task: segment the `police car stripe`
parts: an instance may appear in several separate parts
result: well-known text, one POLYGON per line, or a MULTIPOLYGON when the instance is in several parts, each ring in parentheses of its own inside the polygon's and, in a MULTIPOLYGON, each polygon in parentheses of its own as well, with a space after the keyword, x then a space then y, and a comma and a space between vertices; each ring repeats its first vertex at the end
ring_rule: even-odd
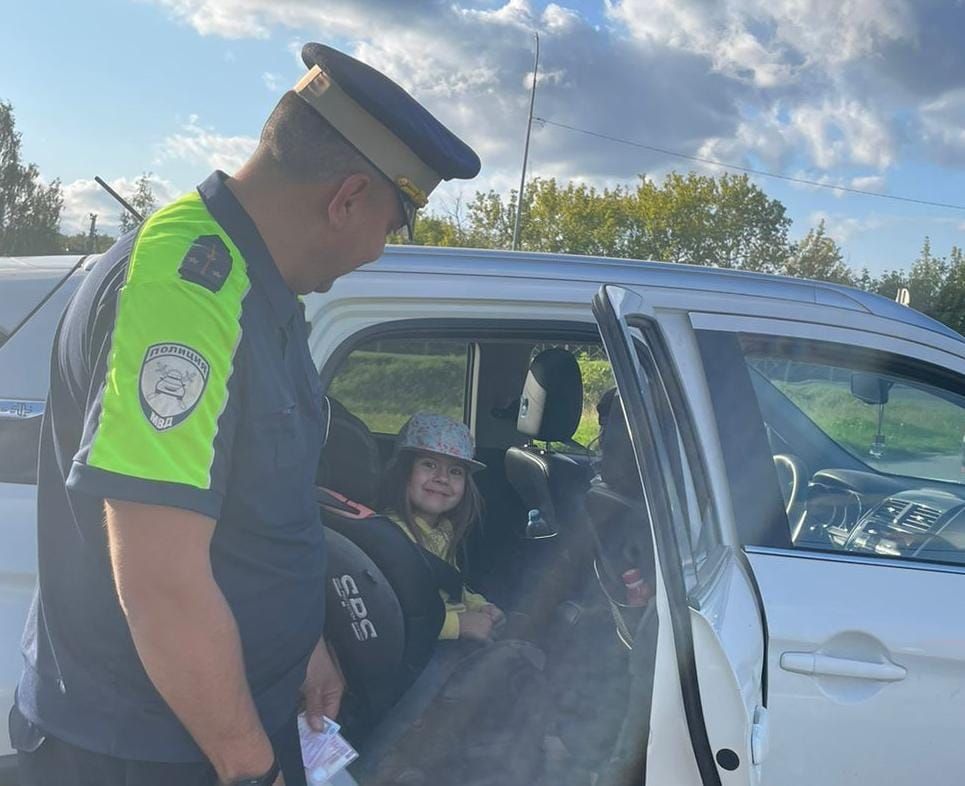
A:
POLYGON ((87 463, 93 467, 132 477, 210 489, 219 421, 228 404, 228 383, 234 370, 234 360, 241 338, 241 312, 250 284, 242 255, 226 233, 210 215, 198 193, 190 193, 151 216, 142 227, 131 254, 125 283, 120 292, 98 424, 87 463), (180 277, 178 267, 196 239, 204 235, 220 236, 235 261, 223 285, 216 292, 180 277))

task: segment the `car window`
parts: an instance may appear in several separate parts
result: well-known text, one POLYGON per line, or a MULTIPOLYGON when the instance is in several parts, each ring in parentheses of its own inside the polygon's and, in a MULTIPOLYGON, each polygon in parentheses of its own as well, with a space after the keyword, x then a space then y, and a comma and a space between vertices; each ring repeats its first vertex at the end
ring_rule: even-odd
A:
MULTIPOLYGON (((747 387, 744 397, 754 401, 743 409, 734 401, 731 407, 715 407, 723 441, 741 440, 743 447, 728 458, 730 480, 751 474, 756 479, 758 496, 769 497, 773 491, 765 484, 777 484, 776 505, 784 508, 786 532, 793 547, 895 559, 965 565, 965 395, 965 377, 946 369, 889 353, 819 341, 747 335, 734 339, 736 353, 743 356, 743 368, 733 372, 731 379, 710 379, 714 389, 747 387), (753 411, 756 425, 747 419, 753 411)), ((752 536, 747 541, 752 545, 774 545, 752 536)), ((714 367, 705 355, 705 367, 714 367)))
POLYGON ((463 421, 464 416, 469 345, 465 340, 380 339, 362 345, 351 353, 337 371, 329 387, 329 394, 343 404, 375 433, 395 434, 412 414, 419 411, 432 411, 463 421))
POLYGON ((957 482, 963 481, 963 438, 965 434, 965 398, 920 381, 856 370, 843 363, 797 361, 786 357, 755 353, 748 356, 748 364, 763 376, 832 440, 864 464, 881 472, 930 480, 957 482))
POLYGON ((672 469, 673 483, 668 485, 668 490, 682 518, 677 528, 678 547, 689 591, 693 590, 702 580, 710 555, 718 544, 718 525, 712 499, 698 454, 696 436, 680 389, 675 383, 674 373, 655 351, 656 336, 645 335, 638 327, 635 331, 637 339, 636 348, 641 366, 650 382, 651 388, 644 392, 644 399, 661 413, 662 438, 672 469))

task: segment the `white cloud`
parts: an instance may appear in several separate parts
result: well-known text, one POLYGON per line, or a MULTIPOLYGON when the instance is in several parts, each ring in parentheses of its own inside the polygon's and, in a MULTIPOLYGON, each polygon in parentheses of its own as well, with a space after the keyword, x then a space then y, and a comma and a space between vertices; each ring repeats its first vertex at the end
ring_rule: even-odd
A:
MULTIPOLYGON (((792 167, 819 179, 877 190, 894 162, 918 155, 923 141, 939 160, 965 167, 965 57, 957 33, 965 22, 965 5, 926 4, 905 0, 628 0, 596 0, 608 24, 590 24, 586 5, 568 0, 541 5, 540 0, 423 0, 419 3, 377 0, 153 0, 201 34, 229 38, 279 36, 297 63, 304 40, 344 41, 349 52, 385 72, 423 102, 480 153, 484 167, 478 188, 517 181, 532 68, 533 30, 541 32, 541 59, 536 114, 557 122, 681 152, 787 173, 792 167), (844 167, 866 172, 860 176, 839 173, 844 167)), ((533 132, 531 171, 571 178, 579 173, 595 182, 632 181, 637 173, 692 166, 666 156, 549 126, 533 132)), ((253 148, 253 140, 226 138, 192 123, 163 142, 162 156, 231 167, 253 148)), ((270 90, 287 87, 272 74, 264 76, 270 90)))
POLYGON ((269 72, 262 73, 262 79, 267 89, 273 92, 282 92, 286 87, 283 79, 280 74, 269 72))
POLYGON ((909 0, 842 0, 832 4, 824 0, 722 0, 715 2, 700 0, 611 0, 607 4, 608 15, 642 40, 658 42, 706 56, 717 70, 765 88, 795 80, 807 67, 836 65, 871 53, 882 43, 914 37, 914 17, 909 0))
POLYGON ((833 214, 822 210, 812 212, 809 218, 811 227, 817 227, 820 222, 824 220, 826 234, 840 244, 846 244, 856 236, 866 232, 878 230, 885 226, 888 222, 880 216, 874 215, 862 218, 857 218, 840 214, 833 214))
POLYGON ((829 170, 842 165, 855 164, 885 169, 892 164, 895 158, 896 145, 888 121, 871 108, 853 100, 827 101, 820 104, 804 104, 793 109, 791 113, 791 127, 808 147, 815 165, 822 169, 829 170))
POLYGON ((920 118, 923 137, 932 155, 941 163, 965 166, 965 87, 949 91, 932 101, 928 102, 921 107, 920 118))
MULTIPOLYGON (((91 213, 97 214, 97 231, 112 234, 117 231, 120 216, 125 210, 120 204, 92 179, 80 179, 63 185, 64 205, 61 216, 61 230, 68 234, 88 231, 91 213)), ((180 191, 169 181, 152 174, 149 178, 152 191, 160 207, 179 195, 180 191)), ((119 177, 107 182, 110 186, 125 199, 129 199, 135 191, 135 184, 139 176, 133 177, 119 177)))
MULTIPOLYGON (((533 57, 533 29, 541 31, 541 54, 536 113, 573 126, 692 151, 708 136, 728 137, 739 119, 733 88, 721 75, 709 74, 700 59, 689 53, 638 44, 590 24, 570 3, 555 3, 541 9, 528 0, 478 3, 471 0, 429 0, 417 6, 389 1, 330 0, 322 5, 311 0, 156 0, 203 34, 237 35, 241 19, 253 37, 269 30, 296 34, 299 40, 288 45, 295 57, 302 40, 349 40, 347 51, 386 73, 419 99, 481 154, 484 179, 518 171, 525 131, 533 57)), ((633 179, 637 171, 650 171, 660 165, 660 157, 549 126, 534 135, 531 160, 534 171, 585 172, 595 177, 633 179)), ((193 127, 165 140, 164 154, 199 158, 203 141, 213 133, 193 127)))
POLYGON ((209 169, 222 169, 229 172, 234 172, 246 161, 257 145, 257 138, 242 136, 225 136, 201 125, 197 116, 192 114, 187 123, 181 126, 180 132, 168 136, 159 144, 157 162, 162 163, 172 160, 177 160, 203 166, 209 169))
POLYGON ((870 176, 860 176, 852 178, 850 185, 854 188, 867 191, 884 192, 886 185, 886 177, 879 175, 874 175, 870 176))

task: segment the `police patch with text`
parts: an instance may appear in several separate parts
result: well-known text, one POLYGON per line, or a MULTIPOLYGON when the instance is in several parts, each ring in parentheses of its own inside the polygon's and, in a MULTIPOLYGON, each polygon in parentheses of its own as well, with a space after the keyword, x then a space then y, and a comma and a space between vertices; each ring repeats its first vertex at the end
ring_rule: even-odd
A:
POLYGON ((189 347, 178 343, 153 344, 146 352, 139 375, 139 389, 141 408, 151 425, 159 432, 170 429, 184 421, 191 413, 201 398, 205 388, 210 369, 209 364, 201 354, 189 347))
POLYGON ((230 274, 232 266, 231 253, 219 235, 205 235, 195 239, 182 260, 178 270, 182 278, 202 286, 213 292, 219 292, 230 274))

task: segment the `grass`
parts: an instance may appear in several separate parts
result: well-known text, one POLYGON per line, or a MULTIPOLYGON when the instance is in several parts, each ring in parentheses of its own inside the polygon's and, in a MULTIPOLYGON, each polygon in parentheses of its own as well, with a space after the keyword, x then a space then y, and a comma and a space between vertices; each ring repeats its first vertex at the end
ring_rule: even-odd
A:
MULTIPOLYGON (((466 359, 463 353, 424 355, 404 353, 359 351, 352 353, 330 385, 330 394, 344 404, 375 433, 396 434, 409 416, 418 411, 436 412, 459 420, 463 418, 466 359)), ((603 392, 614 385, 608 362, 577 355, 584 379, 584 399, 583 416, 574 438, 580 444, 587 445, 598 436, 599 430, 595 406, 603 392)))
MULTIPOLYGON (((965 409, 923 392, 898 385, 892 389, 889 401, 886 405, 882 429, 889 456, 956 455, 961 449, 962 437, 965 432, 965 409)), ((834 440, 859 457, 866 457, 876 434, 878 407, 862 402, 853 396, 847 383, 823 381, 784 382, 771 380, 784 394, 834 440)))

